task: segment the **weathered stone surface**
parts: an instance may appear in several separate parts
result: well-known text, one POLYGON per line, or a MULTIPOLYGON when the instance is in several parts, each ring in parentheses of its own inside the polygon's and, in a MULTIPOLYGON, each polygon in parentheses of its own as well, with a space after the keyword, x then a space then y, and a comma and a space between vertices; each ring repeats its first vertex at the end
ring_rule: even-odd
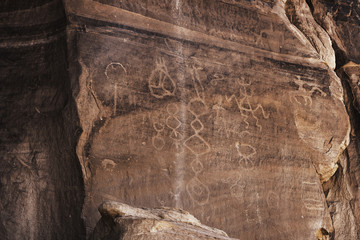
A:
MULTIPOLYGON (((155 207, 167 205, 185 209, 208 225, 225 230, 232 237, 242 237, 246 239, 313 239, 318 232, 333 232, 333 227, 321 183, 329 180, 338 168, 337 162, 348 143, 349 125, 348 116, 342 101, 342 87, 339 79, 333 71, 334 55, 331 51, 329 38, 311 17, 311 26, 299 30, 288 18, 286 5, 280 1, 187 1, 69 1, 65 1, 70 23, 68 30, 72 79, 80 120, 83 130, 77 149, 86 181, 86 196, 83 214, 89 230, 95 225, 98 214, 94 209, 104 200, 118 200, 137 206, 155 207), (309 32, 312 26, 316 26, 315 32, 309 32)), ((294 5, 298 10, 293 14, 301 14, 304 5, 294 5)))
POLYGON ((312 15, 310 7, 306 1, 298 0, 286 0, 284 4, 284 8, 287 16, 291 23, 299 29, 303 35, 302 37, 308 40, 315 49, 330 68, 335 69, 335 53, 333 48, 331 42, 330 38, 328 34, 315 20, 312 15))
POLYGON ((0 239, 85 239, 84 227, 80 216, 84 197, 81 169, 75 151, 75 146, 78 138, 76 128, 77 116, 74 102, 71 96, 70 82, 67 71, 66 20, 63 7, 60 1, 0 1, 0 76, 1 81, 0 94, 0 208, 0 239))
POLYGON ((333 41, 335 50, 337 51, 337 61, 340 61, 340 65, 346 64, 342 61, 351 61, 359 63, 360 59, 360 51, 359 47, 360 43, 360 3, 356 0, 336 0, 332 1, 322 0, 312 0, 307 2, 309 2, 313 12, 314 17, 327 32, 333 41))
POLYGON ((359 133, 359 107, 360 100, 359 96, 360 62, 360 54, 359 50, 360 42, 360 6, 359 1, 353 1, 349 0, 341 1, 335 1, 313 0, 308 2, 315 18, 329 34, 332 39, 334 48, 336 53, 337 73, 342 80, 345 91, 345 101, 348 113, 350 117, 352 130, 350 136, 351 141, 339 163, 340 167, 336 174, 325 186, 327 196, 327 200, 331 214, 335 230, 335 239, 360 239, 360 207, 359 202, 360 198, 359 191, 359 150, 360 142, 358 137, 359 133))
MULTIPOLYGON (((85 230, 80 217, 81 208, 87 233, 91 233, 100 215, 95 209, 104 200, 119 200, 131 205, 149 207, 170 206, 185 209, 206 225, 224 230, 232 237, 248 239, 358 239, 360 235, 359 176, 359 69, 359 2, 354 0, 337 1, 315 0, 165 0, 64 0, 64 5, 58 0, 18 1, 0 2, 1 105, 0 220, 0 239, 83 239, 85 230)), ((116 219, 138 229, 151 227, 159 221, 155 216, 153 220, 116 219)))
POLYGON ((96 226, 93 233, 90 237, 91 240, 104 239, 108 240, 113 239, 131 240, 140 239, 192 239, 233 239, 228 237, 226 233, 220 230, 206 226, 201 224, 199 220, 186 211, 180 209, 164 208, 149 209, 143 208, 135 208, 125 204, 113 201, 102 203, 99 208, 102 217, 96 226))
POLYGON ((343 81, 345 92, 345 101, 351 121, 352 130, 350 136, 351 141, 344 154, 340 159, 339 163, 340 167, 339 170, 331 180, 326 185, 327 200, 331 214, 335 230, 335 239, 358 239, 360 235, 360 221, 359 202, 360 198, 358 186, 359 186, 359 145, 360 143, 358 138, 359 132, 358 124, 360 120, 359 115, 359 104, 357 79, 359 75, 359 66, 351 62, 337 70, 338 74, 343 81))

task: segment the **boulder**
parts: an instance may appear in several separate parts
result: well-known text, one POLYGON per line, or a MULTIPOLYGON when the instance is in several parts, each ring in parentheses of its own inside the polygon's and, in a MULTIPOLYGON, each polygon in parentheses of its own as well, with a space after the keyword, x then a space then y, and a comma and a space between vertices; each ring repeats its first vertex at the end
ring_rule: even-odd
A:
POLYGON ((203 225, 199 220, 189 213, 181 209, 169 208, 164 207, 151 209, 143 208, 137 208, 121 203, 113 201, 109 201, 101 204, 98 209, 102 216, 100 220, 97 224, 92 235, 88 240, 140 240, 144 239, 149 240, 184 239, 200 239, 204 240, 213 239, 224 239, 228 240, 233 239, 228 237, 226 233, 220 230, 203 225))

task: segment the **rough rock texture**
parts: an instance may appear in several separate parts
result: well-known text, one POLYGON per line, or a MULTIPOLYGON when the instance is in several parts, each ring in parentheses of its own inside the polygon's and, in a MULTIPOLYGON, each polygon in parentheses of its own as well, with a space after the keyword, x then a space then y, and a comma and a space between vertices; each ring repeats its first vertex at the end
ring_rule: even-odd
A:
POLYGON ((139 240, 144 239, 148 240, 183 239, 202 239, 206 240, 213 239, 230 239, 225 232, 201 224, 200 221, 189 213, 180 209, 164 208, 149 209, 143 208, 135 208, 128 205, 113 201, 109 201, 102 204, 98 209, 102 216, 89 240, 96 240, 100 239, 107 240, 113 240, 117 239, 126 240, 139 240))
POLYGON ((336 0, 334 1, 312 0, 308 2, 311 8, 316 21, 328 32, 332 40, 336 55, 337 69, 337 74, 341 78, 345 92, 345 103, 350 117, 352 130, 350 136, 350 143, 340 161, 340 166, 339 170, 329 183, 324 184, 328 203, 335 229, 335 239, 360 239, 360 194, 359 190, 360 178, 360 163, 359 158, 360 154, 359 149, 360 145, 359 136, 360 132, 359 125, 360 118, 359 111, 360 96, 359 94, 360 66, 360 5, 359 1, 351 1, 347 0, 343 1, 336 0))
MULTIPOLYGON (((0 235, 0 239, 80 239, 91 233, 100 216, 96 208, 104 200, 117 200, 131 205, 148 207, 169 206, 185 209, 206 225, 224 230, 232 237, 247 239, 360 239, 359 173, 360 69, 360 9, 357 0, 165 0, 47 0, 25 1, 0 2, 0 60, 1 92, 0 235)), ((135 227, 142 226, 141 220, 132 222, 135 227)))
POLYGON ((99 218, 95 208, 104 200, 118 200, 137 206, 172 206, 182 208, 192 213, 205 224, 225 230, 230 236, 248 239, 313 239, 315 232, 332 233, 334 229, 322 186, 337 171, 339 158, 348 144, 350 125, 342 99, 342 86, 334 71, 335 56, 329 36, 312 17, 311 10, 304 1, 113 1, 67 0, 65 6, 69 17, 68 36, 70 71, 81 124, 83 131, 77 146, 77 153, 83 167, 86 197, 83 213, 89 232, 99 218))
POLYGON ((0 94, 0 147, 0 239, 82 239, 85 233, 81 218, 81 212, 84 196, 84 191, 80 165, 76 156, 75 147, 80 132, 76 129, 77 115, 75 105, 71 96, 70 81, 67 69, 66 20, 61 1, 42 1, 0 1, 0 76, 1 81, 0 94))

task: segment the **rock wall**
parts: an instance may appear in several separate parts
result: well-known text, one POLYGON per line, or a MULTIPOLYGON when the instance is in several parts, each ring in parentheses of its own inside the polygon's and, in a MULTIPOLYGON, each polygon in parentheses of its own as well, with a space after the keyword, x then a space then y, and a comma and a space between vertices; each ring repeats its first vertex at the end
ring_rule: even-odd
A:
POLYGON ((105 200, 116 200, 136 206, 152 207, 167 206, 182 208, 190 212, 204 224, 224 230, 231 237, 250 239, 312 239, 316 238, 357 239, 359 235, 358 184, 359 180, 357 140, 359 60, 359 6, 356 1, 286 0, 176 0, 172 1, 142 0, 66 0, 60 1, 4 2, 1 26, 7 33, 0 37, 3 88, 1 92, 2 101, 1 148, 3 158, 1 162, 1 216, 0 234, 5 239, 22 239, 25 235, 32 239, 76 239, 92 232, 100 216, 96 207, 105 200))
POLYGON ((359 47, 360 41, 360 5, 358 1, 334 1, 331 3, 321 0, 313 0, 309 1, 313 14, 316 19, 329 34, 333 42, 333 46, 336 54, 337 66, 336 72, 342 81, 345 92, 345 103, 351 122, 351 126, 350 143, 339 163, 341 167, 335 176, 326 185, 327 200, 335 228, 335 239, 358 239, 360 236, 360 222, 359 201, 360 197, 359 188, 360 179, 359 170, 359 119, 359 101, 360 57, 359 47))
POLYGON ((71 95, 70 81, 67 69, 66 19, 63 6, 61 1, 42 1, 1 1, 0 6, 0 66, 0 74, 1 84, 0 91, 1 101, 0 114, 1 118, 0 131, 1 146, 0 151, 0 239, 81 239, 85 237, 84 226, 81 219, 81 211, 84 198, 84 190, 79 161, 76 155, 75 148, 80 132, 75 105, 71 95))
POLYGON ((77 149, 83 168, 86 195, 83 214, 88 227, 93 227, 98 219, 96 208, 103 200, 120 200, 126 203, 145 207, 172 206, 186 209, 206 224, 225 230, 230 236, 251 239, 313 239, 315 231, 333 232, 334 228, 322 186, 337 171, 339 158, 348 143, 350 124, 342 99, 343 94, 341 83, 333 70, 335 66, 335 52, 331 47, 330 37, 312 17, 311 10, 305 2, 215 1, 66 1, 66 9, 69 15, 68 31, 70 51, 77 64, 73 64, 72 75, 79 115, 83 130, 77 149))

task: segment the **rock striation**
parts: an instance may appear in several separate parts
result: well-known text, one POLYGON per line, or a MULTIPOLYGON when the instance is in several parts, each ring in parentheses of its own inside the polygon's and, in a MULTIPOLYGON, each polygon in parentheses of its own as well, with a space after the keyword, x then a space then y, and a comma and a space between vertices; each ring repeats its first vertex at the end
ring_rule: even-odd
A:
MULTIPOLYGON (((143 238, 158 224, 168 235, 173 227, 192 236, 205 227, 193 223, 198 220, 207 225, 224 230, 231 237, 249 239, 358 239, 360 235, 359 175, 360 67, 360 4, 354 0, 165 0, 47 0, 0 2, 1 103, 0 220, 0 239, 84 239, 95 230, 94 236, 111 225, 119 232, 125 224, 129 229, 145 230, 143 238), (153 210, 161 205, 184 209, 195 216, 169 209, 153 210), (95 210, 103 201, 118 200, 125 204, 106 202, 100 209, 102 219, 95 229, 100 214, 95 210), (171 214, 192 219, 190 224, 169 218, 171 214), (112 209, 116 212, 126 210, 121 218, 111 215, 112 209), (150 208, 144 211, 123 204, 150 208), (163 212, 168 218, 158 219, 163 212)), ((207 228, 214 235, 227 236, 207 228)))
POLYGON ((349 141, 350 124, 344 104, 341 81, 335 73, 335 52, 331 47, 330 37, 312 16, 311 9, 305 1, 167 1, 75 1, 69 0, 64 2, 69 22, 67 29, 71 77, 80 120, 83 131, 77 146, 77 153, 83 168, 86 195, 83 213, 87 225, 90 229, 95 225, 97 217, 96 206, 105 200, 120 200, 125 203, 145 207, 170 206, 186 209, 207 225, 225 230, 230 236, 251 239, 312 239, 319 228, 333 234, 334 228, 322 185, 330 179, 339 168, 338 162, 349 141), (253 231, 260 227, 262 231, 253 231))
POLYGON ((84 188, 80 165, 76 155, 75 149, 80 131, 77 124, 78 120, 75 103, 72 97, 67 61, 66 15, 61 1, 37 0, 31 1, 0 1, 0 12, 0 119, 0 239, 83 239, 85 235, 84 223, 81 219, 81 211, 84 198, 84 188))
POLYGON ((226 233, 220 230, 206 226, 201 224, 199 220, 186 211, 180 209, 166 208, 147 209, 145 208, 137 208, 121 203, 113 201, 109 201, 101 204, 98 210, 101 213, 102 217, 96 226, 90 240, 95 240, 102 239, 106 240, 115 239, 124 240, 128 239, 135 240, 148 239, 146 240, 157 239, 161 240, 170 239, 226 239, 230 240, 226 233))
POLYGON ((340 160, 339 164, 341 167, 332 179, 325 186, 325 191, 335 230, 334 239, 358 239, 360 235, 359 191, 359 148, 360 144, 358 136, 360 134, 358 125, 359 121, 359 96, 360 62, 359 42, 360 36, 360 5, 358 1, 333 1, 313 0, 308 1, 315 19, 327 31, 333 42, 333 47, 336 54, 337 67, 336 71, 337 75, 341 78, 345 92, 345 103, 351 122, 351 126, 350 143, 340 160))

